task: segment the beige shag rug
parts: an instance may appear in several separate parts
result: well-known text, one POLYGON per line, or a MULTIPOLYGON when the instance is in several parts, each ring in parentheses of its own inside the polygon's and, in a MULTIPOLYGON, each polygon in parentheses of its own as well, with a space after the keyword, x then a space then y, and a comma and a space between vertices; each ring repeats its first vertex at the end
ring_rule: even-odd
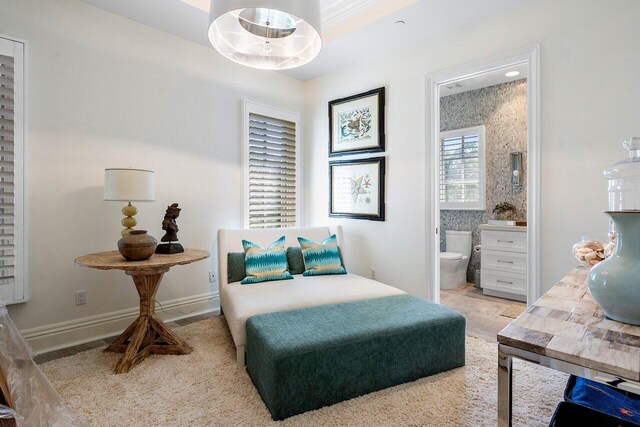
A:
MULTIPOLYGON (((277 423, 273 421, 245 370, 237 367, 234 348, 224 317, 214 317, 176 330, 195 350, 188 356, 151 356, 127 374, 115 375, 113 371, 119 355, 95 349, 47 363, 41 366, 69 407, 79 416, 92 419, 95 426, 267 426, 271 425, 294 426, 496 426, 497 345, 473 338, 467 338, 465 367, 363 396, 328 407, 296 416, 277 423)), ((547 426, 555 407, 561 399, 566 375, 524 362, 514 361, 514 424, 520 426, 547 426)))

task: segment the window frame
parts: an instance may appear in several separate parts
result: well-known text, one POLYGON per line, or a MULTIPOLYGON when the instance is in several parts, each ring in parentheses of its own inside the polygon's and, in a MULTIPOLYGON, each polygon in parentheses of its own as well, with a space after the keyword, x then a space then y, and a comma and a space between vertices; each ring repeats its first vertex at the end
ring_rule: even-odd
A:
POLYGON ((26 162, 27 150, 26 143, 27 139, 28 121, 26 104, 29 89, 27 72, 29 62, 27 41, 6 35, 0 33, 0 42, 6 41, 15 45, 21 45, 21 49, 13 54, 14 58, 20 57, 20 61, 14 61, 14 82, 16 94, 14 101, 14 241, 15 275, 13 286, 13 296, 11 300, 3 299, 2 302, 8 305, 27 302, 29 298, 27 225, 28 221, 27 208, 27 169, 26 162), (15 83, 15 75, 22 77, 19 85, 15 83), (20 63, 21 71, 15 71, 15 63, 20 63))
POLYGON ((250 115, 255 114, 274 118, 295 123, 295 142, 296 146, 295 163, 296 194, 295 199, 295 205, 296 211, 294 227, 299 227, 301 219, 301 192, 302 187, 301 176, 301 156, 302 146, 300 138, 301 134, 300 114, 279 108, 257 103, 252 101, 245 100, 243 103, 243 121, 242 144, 241 151, 242 155, 243 175, 243 227, 249 230, 249 213, 250 209, 249 192, 249 145, 250 123, 250 115))
POLYGON ((438 197, 441 210, 458 210, 481 211, 486 210, 486 130, 484 125, 478 126, 456 129, 439 133, 438 143, 439 173, 438 197), (468 135, 478 135, 478 159, 480 176, 479 179, 479 202, 448 202, 441 199, 442 172, 441 168, 442 152, 442 139, 460 137, 468 135))

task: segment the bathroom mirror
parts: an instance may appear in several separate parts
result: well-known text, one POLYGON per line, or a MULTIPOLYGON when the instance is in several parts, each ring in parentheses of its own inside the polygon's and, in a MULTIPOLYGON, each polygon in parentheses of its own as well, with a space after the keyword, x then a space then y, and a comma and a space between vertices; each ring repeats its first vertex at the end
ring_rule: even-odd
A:
POLYGON ((511 186, 513 191, 520 191, 522 188, 522 157, 523 159, 522 152, 511 152, 510 157, 511 169, 510 167, 511 175, 511 186))

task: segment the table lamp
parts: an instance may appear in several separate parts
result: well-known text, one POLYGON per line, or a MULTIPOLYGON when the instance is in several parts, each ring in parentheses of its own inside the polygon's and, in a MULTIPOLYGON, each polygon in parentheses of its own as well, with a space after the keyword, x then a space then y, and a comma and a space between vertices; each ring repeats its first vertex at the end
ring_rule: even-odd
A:
POLYGON ((155 200, 154 172, 147 170, 128 168, 110 168, 105 170, 104 195, 104 201, 123 201, 128 202, 128 205, 122 208, 122 213, 126 217, 122 219, 121 224, 126 228, 122 230, 121 234, 123 237, 130 233, 137 223, 134 217, 137 212, 137 208, 130 202, 149 202, 155 200))

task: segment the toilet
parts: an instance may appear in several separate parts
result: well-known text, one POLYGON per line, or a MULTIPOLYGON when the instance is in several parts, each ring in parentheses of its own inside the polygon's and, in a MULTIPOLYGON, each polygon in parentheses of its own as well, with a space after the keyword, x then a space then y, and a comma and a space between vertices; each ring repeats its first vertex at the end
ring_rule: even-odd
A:
POLYGON ((466 273, 470 258, 472 245, 472 233, 469 231, 455 231, 447 230, 445 234, 446 238, 446 252, 440 252, 440 289, 454 289, 466 286, 466 273))

